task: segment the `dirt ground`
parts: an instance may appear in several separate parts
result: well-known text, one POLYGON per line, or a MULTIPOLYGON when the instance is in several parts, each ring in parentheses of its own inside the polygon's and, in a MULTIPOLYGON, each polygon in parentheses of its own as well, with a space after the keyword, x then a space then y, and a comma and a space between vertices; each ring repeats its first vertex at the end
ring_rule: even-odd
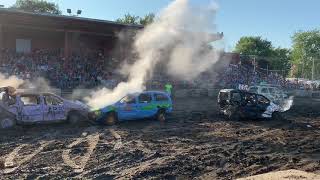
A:
POLYGON ((217 179, 234 179, 279 170, 296 169, 320 174, 320 113, 320 101, 313 99, 295 99, 295 104, 290 111, 285 114, 287 120, 279 121, 265 120, 255 121, 249 120, 238 122, 225 120, 216 114, 216 100, 206 98, 191 98, 189 99, 175 99, 174 113, 168 118, 166 124, 150 120, 124 122, 111 127, 86 125, 75 127, 67 124, 45 125, 39 125, 31 127, 18 127, 14 129, 0 132, 0 179, 59 179, 69 177, 83 179, 217 179))

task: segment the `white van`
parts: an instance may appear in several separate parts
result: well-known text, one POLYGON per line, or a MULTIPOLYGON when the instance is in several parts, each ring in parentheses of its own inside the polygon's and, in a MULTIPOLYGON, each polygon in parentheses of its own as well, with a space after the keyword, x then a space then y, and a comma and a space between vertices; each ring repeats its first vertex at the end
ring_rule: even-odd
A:
POLYGON ((277 104, 281 102, 285 99, 288 98, 288 95, 286 94, 279 88, 271 85, 265 84, 266 85, 261 85, 253 86, 249 87, 249 89, 248 91, 252 93, 255 93, 263 95, 272 101, 277 104))

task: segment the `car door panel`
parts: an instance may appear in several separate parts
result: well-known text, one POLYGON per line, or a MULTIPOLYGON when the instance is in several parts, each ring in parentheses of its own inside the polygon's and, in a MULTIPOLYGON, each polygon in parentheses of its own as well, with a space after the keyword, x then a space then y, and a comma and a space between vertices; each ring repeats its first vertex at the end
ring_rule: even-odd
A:
POLYGON ((137 106, 136 101, 137 103, 137 97, 134 95, 128 95, 124 97, 119 101, 119 102, 115 104, 117 110, 118 120, 132 120, 136 118, 137 116, 137 106))
POLYGON ((139 95, 137 103, 138 109, 138 118, 147 118, 152 117, 155 113, 156 110, 157 112, 157 107, 153 100, 153 97, 151 93, 143 93, 139 95))
POLYGON ((44 108, 44 120, 47 121, 62 120, 66 119, 65 114, 64 108, 63 105, 45 105, 44 108))
POLYGON ((156 104, 152 102, 148 103, 139 103, 138 107, 139 111, 139 118, 147 118, 151 117, 155 115, 157 111, 157 104, 156 104))
POLYGON ((135 103, 120 103, 118 106, 118 119, 121 120, 133 120, 137 118, 137 104, 135 103))
POLYGON ((21 121, 23 122, 30 123, 39 122, 43 121, 43 106, 42 102, 43 102, 40 96, 32 95, 27 95, 20 97, 25 100, 23 101, 22 99, 23 104, 21 105, 23 105, 21 113, 21 121), (28 98, 33 99, 33 98, 37 98, 37 102, 33 102, 30 100, 28 100, 28 98))
POLYGON ((52 95, 45 95, 43 96, 44 102, 44 120, 46 121, 50 121, 65 120, 66 118, 66 114, 64 105, 63 100, 59 99, 59 98, 52 95))
POLYGON ((247 93, 249 94, 245 94, 245 106, 243 107, 243 111, 244 110, 247 117, 253 118, 257 118, 259 116, 259 112, 258 108, 259 109, 257 105, 256 96, 257 95, 253 94, 247 93))
POLYGON ((261 117, 271 116, 271 114, 269 114, 273 112, 269 112, 267 110, 270 104, 270 101, 265 97, 261 95, 257 95, 257 103, 259 115, 261 117))

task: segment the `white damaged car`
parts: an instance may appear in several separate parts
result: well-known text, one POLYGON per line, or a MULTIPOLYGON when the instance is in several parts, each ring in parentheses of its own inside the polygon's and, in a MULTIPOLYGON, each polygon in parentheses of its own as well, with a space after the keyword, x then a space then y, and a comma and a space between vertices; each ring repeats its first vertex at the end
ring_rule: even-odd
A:
POLYGON ((64 99, 61 97, 51 93, 17 93, 10 96, 8 101, 8 95, 3 95, 0 104, 0 129, 10 128, 18 124, 18 125, 38 123, 47 123, 54 122, 67 121, 74 124, 79 122, 87 120, 89 108, 84 104, 78 101, 72 101, 64 99))
POLYGON ((278 120, 282 120, 282 113, 288 110, 274 103, 264 96, 262 95, 245 91, 233 89, 222 89, 219 93, 218 98, 218 102, 219 112, 224 115, 229 119, 235 120, 246 119, 268 119, 270 118, 278 120))

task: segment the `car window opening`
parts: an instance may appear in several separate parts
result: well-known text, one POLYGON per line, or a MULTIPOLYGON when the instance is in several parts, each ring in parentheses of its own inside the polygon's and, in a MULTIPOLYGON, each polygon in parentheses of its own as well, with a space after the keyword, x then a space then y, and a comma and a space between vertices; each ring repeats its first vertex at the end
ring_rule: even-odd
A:
POLYGON ((139 97, 139 103, 150 103, 152 100, 152 98, 150 94, 141 94, 139 97))
POLYGON ((133 104, 135 103, 135 96, 131 95, 128 95, 126 96, 120 100, 120 103, 133 104))

